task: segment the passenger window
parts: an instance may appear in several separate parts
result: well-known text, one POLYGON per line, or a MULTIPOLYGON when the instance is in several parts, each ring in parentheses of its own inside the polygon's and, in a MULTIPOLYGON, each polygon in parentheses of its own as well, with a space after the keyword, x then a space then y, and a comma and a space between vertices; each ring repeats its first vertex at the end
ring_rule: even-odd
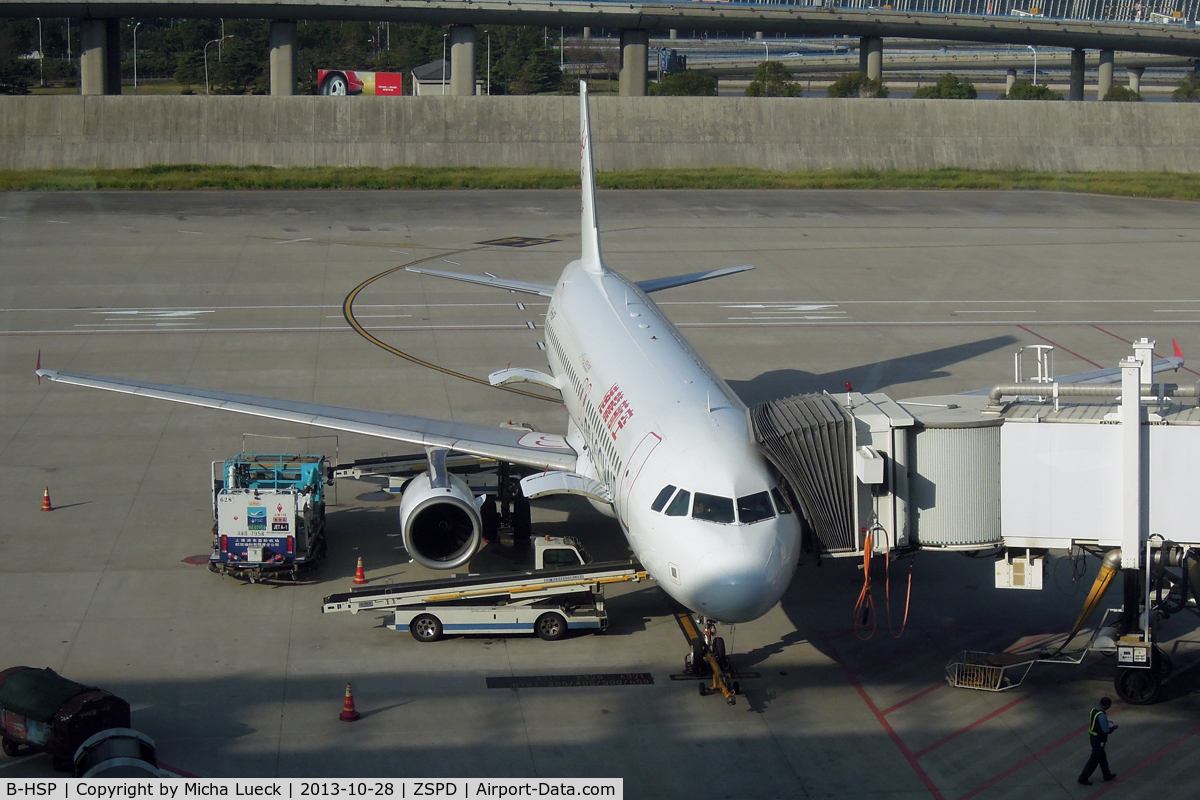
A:
POLYGON ((674 516, 679 517, 687 515, 689 510, 691 496, 689 491, 685 490, 680 490, 668 506, 665 512, 666 516, 674 516))
POLYGON ((651 509, 656 512, 660 512, 677 488, 671 484, 662 489, 652 504, 651 509))
POLYGON ((775 514, 767 491, 738 498, 738 520, 744 524, 750 524, 767 519, 773 518, 775 514))
POLYGON ((696 493, 692 516, 695 519, 730 524, 734 522, 734 506, 732 498, 696 493))
POLYGON ((779 514, 782 515, 790 514, 791 510, 782 493, 778 487, 771 488, 771 494, 779 514))

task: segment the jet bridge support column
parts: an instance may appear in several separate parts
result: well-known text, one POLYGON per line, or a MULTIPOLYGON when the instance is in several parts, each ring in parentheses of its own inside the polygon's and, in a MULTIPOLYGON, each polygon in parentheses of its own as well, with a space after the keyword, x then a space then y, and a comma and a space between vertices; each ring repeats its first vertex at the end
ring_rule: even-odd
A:
POLYGON ((1009 68, 1006 73, 1006 93, 1010 92, 1016 80, 1017 72, 1015 68, 1009 68))
POLYGON ((1084 93, 1085 51, 1081 48, 1076 48, 1071 52, 1070 67, 1070 86, 1068 100, 1073 101, 1084 101, 1084 93))
POLYGON ((1106 95, 1112 86, 1113 78, 1114 56, 1114 51, 1110 49, 1108 50, 1101 50, 1099 56, 1099 70, 1097 92, 1097 99, 1103 101, 1106 95))
POLYGON ((621 30, 620 44, 619 96, 645 96, 647 92, 647 64, 649 37, 647 30, 621 30))
POLYGON ((476 92, 475 59, 476 27, 472 26, 463 26, 455 25, 449 30, 451 70, 449 92, 450 96, 474 96, 476 92))

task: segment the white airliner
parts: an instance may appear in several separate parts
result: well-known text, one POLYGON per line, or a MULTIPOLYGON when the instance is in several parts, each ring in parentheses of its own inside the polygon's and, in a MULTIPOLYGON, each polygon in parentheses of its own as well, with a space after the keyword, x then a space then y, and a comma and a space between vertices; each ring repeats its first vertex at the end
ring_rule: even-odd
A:
POLYGON ((566 437, 362 410, 38 369, 36 374, 58 382, 134 394, 403 441, 427 448, 431 469, 407 485, 401 501, 400 516, 405 546, 415 561, 431 568, 451 569, 466 563, 482 545, 482 500, 444 466, 446 452, 468 453, 542 470, 522 481, 523 495, 532 498, 559 493, 582 495, 617 519, 636 557, 669 595, 711 621, 742 622, 762 616, 778 602, 792 578, 799 557, 800 525, 750 432, 744 405, 652 301, 648 293, 752 269, 741 266, 634 283, 603 265, 595 205, 594 174, 586 83, 581 83, 582 255, 566 267, 555 286, 415 268, 411 271, 549 297, 545 333, 551 375, 525 369, 505 369, 490 376, 494 385, 528 381, 560 390, 569 415, 566 437))

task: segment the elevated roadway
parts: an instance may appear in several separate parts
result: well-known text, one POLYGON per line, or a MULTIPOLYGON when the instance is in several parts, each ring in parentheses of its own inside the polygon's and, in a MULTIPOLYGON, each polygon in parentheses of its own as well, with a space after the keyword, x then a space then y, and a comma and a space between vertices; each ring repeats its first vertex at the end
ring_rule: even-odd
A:
POLYGON ((119 43, 115 21, 122 17, 257 18, 275 20, 272 30, 272 89, 275 94, 292 94, 294 82, 295 20, 380 20, 458 26, 451 31, 452 61, 451 91, 469 92, 473 82, 475 25, 488 24, 604 27, 621 30, 621 93, 629 95, 646 94, 645 64, 650 30, 683 29, 751 31, 802 36, 851 35, 862 37, 860 68, 876 79, 882 76, 882 38, 897 37, 1073 48, 1072 99, 1082 99, 1083 50, 1102 50, 1101 83, 1114 51, 1200 57, 1200 33, 1194 25, 1166 25, 1129 21, 1064 19, 748 3, 660 2, 617 2, 613 0, 85 0, 8 0, 0 5, 0 17, 84 17, 82 85, 85 93, 118 93, 120 76, 112 73, 119 60, 107 53, 119 43))

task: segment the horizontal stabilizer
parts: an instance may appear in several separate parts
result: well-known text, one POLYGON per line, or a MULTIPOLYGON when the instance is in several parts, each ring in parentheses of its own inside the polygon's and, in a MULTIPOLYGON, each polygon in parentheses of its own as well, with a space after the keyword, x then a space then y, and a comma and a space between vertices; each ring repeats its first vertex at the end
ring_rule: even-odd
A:
POLYGON ((529 499, 558 494, 571 494, 581 496, 604 503, 612 504, 613 499, 608 489, 596 480, 576 473, 564 472, 546 472, 525 477, 520 481, 522 495, 529 499))
POLYGON ((506 289, 513 291, 549 297, 553 296, 554 286, 532 282, 504 279, 488 274, 477 276, 416 267, 407 267, 406 271, 448 279, 506 289))
POLYGON ((716 278, 751 270, 756 268, 752 265, 741 265, 668 277, 652 279, 637 282, 637 284, 644 292, 649 293, 700 282, 716 278))

